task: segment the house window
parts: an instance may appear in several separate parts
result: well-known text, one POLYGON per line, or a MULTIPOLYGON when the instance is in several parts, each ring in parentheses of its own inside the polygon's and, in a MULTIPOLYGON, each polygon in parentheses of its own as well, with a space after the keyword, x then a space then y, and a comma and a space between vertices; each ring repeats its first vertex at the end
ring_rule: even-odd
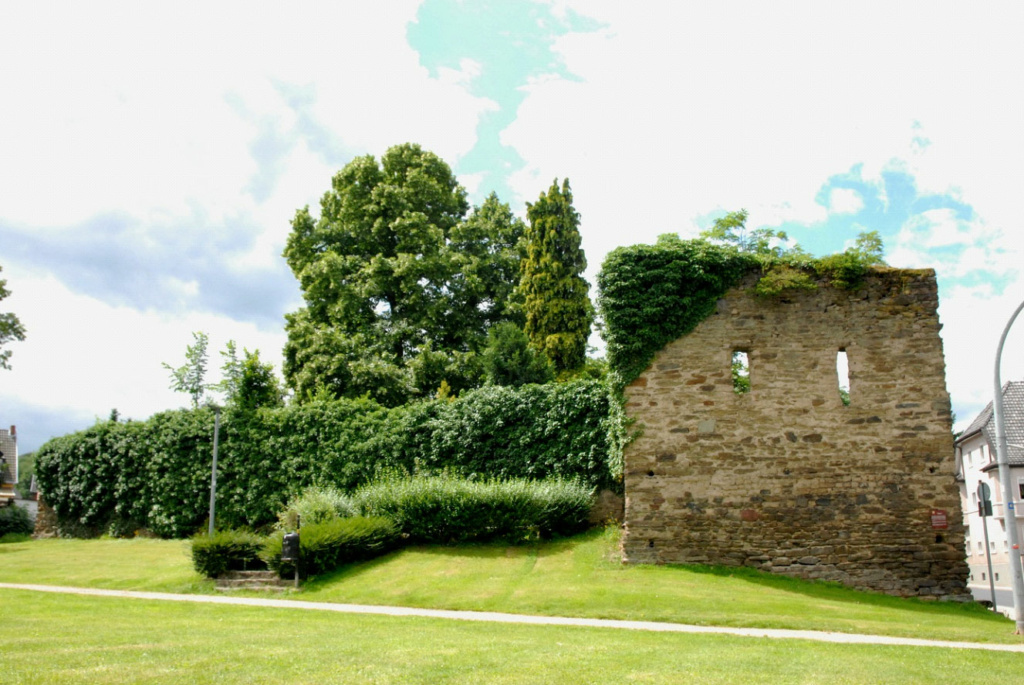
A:
POLYGON ((845 348, 840 348, 837 353, 836 366, 839 396, 844 406, 849 406, 851 401, 848 359, 845 348))
POLYGON ((999 574, 997 571, 994 575, 995 581, 999 581, 999 574))
POLYGON ((732 354, 731 365, 731 374, 734 392, 738 395, 742 395, 748 393, 751 388, 749 356, 748 351, 744 350, 734 350, 732 354))
POLYGON ((986 574, 984 571, 982 574, 982 580, 986 580, 986 574))
POLYGON ((1020 479, 1019 478, 1018 484, 1019 492, 1019 496, 1023 501, 1024 499, 1024 478, 1020 479))
POLYGON ((980 540, 977 544, 978 551, 980 554, 983 550, 983 544, 980 540))

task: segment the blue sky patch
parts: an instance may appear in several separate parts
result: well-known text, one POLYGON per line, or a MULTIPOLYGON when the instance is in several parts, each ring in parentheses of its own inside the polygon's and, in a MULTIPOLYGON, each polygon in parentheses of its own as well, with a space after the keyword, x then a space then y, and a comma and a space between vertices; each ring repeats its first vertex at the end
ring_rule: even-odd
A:
POLYGON ((483 181, 472 199, 477 205, 493 190, 505 201, 509 201, 513 194, 507 184, 507 176, 523 167, 524 161, 514 149, 500 143, 500 133, 514 121, 519 107, 526 95, 522 89, 534 77, 553 75, 570 80, 579 80, 567 68, 554 46, 557 39, 569 33, 594 31, 602 27, 599 23, 580 16, 570 10, 563 16, 554 16, 549 5, 540 3, 513 3, 496 0, 468 3, 457 0, 427 0, 420 8, 416 21, 408 25, 408 42, 420 55, 420 62, 435 79, 443 68, 461 71, 464 60, 471 60, 480 70, 470 83, 469 90, 472 94, 492 100, 499 109, 482 114, 477 131, 477 144, 455 166, 456 174, 482 174, 483 181))

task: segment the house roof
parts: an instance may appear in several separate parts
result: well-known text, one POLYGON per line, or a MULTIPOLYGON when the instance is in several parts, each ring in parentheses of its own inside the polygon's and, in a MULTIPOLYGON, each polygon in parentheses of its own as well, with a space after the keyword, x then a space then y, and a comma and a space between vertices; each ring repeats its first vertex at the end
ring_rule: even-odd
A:
MULTIPOLYGON (((1014 466, 1024 466, 1024 382, 1009 382, 1004 385, 1002 390, 1004 417, 1004 425, 1007 441, 1010 445, 1008 449, 1009 465, 1014 466)), ((996 445, 996 433, 993 406, 991 401, 963 432, 956 442, 958 445, 971 436, 981 433, 990 445, 996 445)))

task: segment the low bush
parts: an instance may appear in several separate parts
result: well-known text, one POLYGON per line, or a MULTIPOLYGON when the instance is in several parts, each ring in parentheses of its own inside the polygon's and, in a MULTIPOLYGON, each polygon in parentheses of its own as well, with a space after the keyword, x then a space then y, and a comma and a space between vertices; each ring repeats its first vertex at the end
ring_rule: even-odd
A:
POLYGON ((11 505, 4 507, 0 507, 0 537, 10 533, 21 535, 31 535, 34 528, 32 520, 28 512, 24 509, 17 506, 11 505))
POLYGON ((260 552, 265 542, 264 538, 252 532, 236 530, 216 531, 213 536, 197 535, 191 539, 191 552, 193 564, 196 571, 209 578, 216 578, 229 571, 238 570, 254 570, 267 568, 260 556, 260 552))
POLYGON ((294 530, 298 527, 328 522, 335 519, 354 516, 358 512, 350 496, 334 488, 314 486, 306 489, 298 496, 290 500, 284 510, 279 513, 275 528, 282 531, 294 530))
POLYGON ((592 490, 578 482, 555 479, 540 481, 517 479, 502 481, 476 481, 457 478, 446 474, 438 476, 419 476, 405 479, 389 478, 372 483, 357 490, 353 497, 360 511, 366 516, 382 516, 391 519, 412 542, 435 543, 452 543, 503 538, 512 541, 571 534, 585 529, 592 500, 592 490))
MULTIPOLYGON (((302 578, 331 571, 343 564, 376 557, 396 547, 399 537, 399 528, 392 522, 384 517, 357 517, 340 518, 312 525, 303 525, 300 530, 300 549, 299 572, 302 578)), ((267 565, 284 578, 295 573, 294 562, 286 562, 281 559, 283 538, 283 532, 277 532, 266 539, 260 556, 267 565)))
POLYGON ((31 535, 20 533, 6 533, 0 537, 0 544, 24 542, 31 540, 31 535))

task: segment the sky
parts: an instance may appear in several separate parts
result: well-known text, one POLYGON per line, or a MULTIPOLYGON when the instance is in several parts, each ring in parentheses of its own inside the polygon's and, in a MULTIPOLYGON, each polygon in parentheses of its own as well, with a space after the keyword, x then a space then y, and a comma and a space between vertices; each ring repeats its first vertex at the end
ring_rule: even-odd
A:
MULTIPOLYGON (((17 314, 27 330, 27 340, 10 344, 12 370, 0 370, 0 425, 17 424, 21 452, 118 413, 135 419, 189 404, 187 395, 171 392, 164 362, 180 366, 194 330, 209 333, 212 368, 229 339, 281 367, 284 314, 302 306, 298 285, 281 256, 295 211, 308 204, 315 213, 334 173, 358 155, 380 156, 392 145, 414 141, 448 161, 476 205, 493 190, 519 214, 558 178, 570 178, 592 285, 606 254, 617 246, 652 242, 663 232, 692 238, 729 210, 748 209, 748 226, 780 228, 815 255, 840 251, 867 229, 881 233, 890 265, 937 270, 948 386, 959 428, 991 401, 996 341, 1024 296, 1024 231, 1019 204, 1024 188, 1023 4, 1012 2, 685 2, 590 0, 413 0, 268 3, 264 2, 0 2, 0 276, 12 292, 0 309, 17 314)), ((1006 339, 1002 379, 1024 379, 1023 322, 1006 339)))

